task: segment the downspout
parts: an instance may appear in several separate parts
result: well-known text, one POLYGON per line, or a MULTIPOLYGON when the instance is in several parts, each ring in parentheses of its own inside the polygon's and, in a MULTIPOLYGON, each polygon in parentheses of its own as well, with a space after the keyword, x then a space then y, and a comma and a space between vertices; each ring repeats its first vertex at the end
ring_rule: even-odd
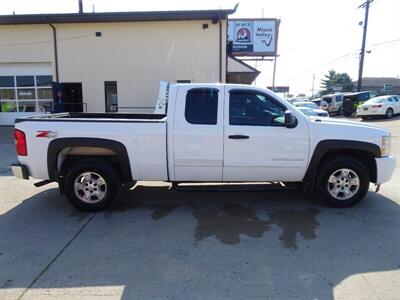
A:
POLYGON ((56 81, 58 84, 59 80, 59 76, 58 63, 58 59, 57 42, 57 35, 56 28, 52 25, 54 24, 49 23, 48 25, 52 28, 53 32, 53 46, 54 50, 55 68, 55 73, 56 81))
POLYGON ((219 82, 222 83, 222 28, 221 17, 219 17, 219 50, 219 82))

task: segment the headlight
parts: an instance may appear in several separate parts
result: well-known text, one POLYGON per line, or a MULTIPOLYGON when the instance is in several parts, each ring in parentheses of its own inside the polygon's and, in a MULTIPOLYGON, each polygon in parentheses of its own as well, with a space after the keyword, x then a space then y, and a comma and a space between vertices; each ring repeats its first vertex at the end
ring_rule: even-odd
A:
POLYGON ((383 136, 382 138, 381 155, 382 156, 388 156, 390 155, 391 147, 391 136, 383 136))

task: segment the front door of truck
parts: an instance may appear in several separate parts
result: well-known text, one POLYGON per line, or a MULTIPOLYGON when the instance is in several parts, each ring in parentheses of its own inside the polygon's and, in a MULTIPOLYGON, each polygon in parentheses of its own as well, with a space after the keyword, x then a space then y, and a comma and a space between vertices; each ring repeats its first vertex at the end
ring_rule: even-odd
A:
POLYGON ((223 152, 223 107, 224 87, 208 86, 195 87, 192 85, 180 85, 178 89, 174 110, 175 117, 173 127, 174 175, 175 181, 222 181, 223 152))
POLYGON ((307 125, 305 119, 302 115, 298 116, 298 124, 293 128, 284 127, 284 116, 286 107, 267 93, 243 89, 231 89, 225 93, 225 105, 224 158, 223 181, 298 181, 303 179, 308 158, 309 139, 307 125))

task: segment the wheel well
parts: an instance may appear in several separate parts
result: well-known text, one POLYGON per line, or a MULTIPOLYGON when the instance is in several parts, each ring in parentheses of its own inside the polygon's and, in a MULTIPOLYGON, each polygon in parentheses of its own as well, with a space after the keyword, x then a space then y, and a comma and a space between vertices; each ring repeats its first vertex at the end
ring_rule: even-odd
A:
POLYGON ((376 183, 377 175, 376 163, 374 154, 368 151, 361 150, 343 149, 333 149, 326 152, 322 157, 318 165, 318 170, 326 161, 334 159, 336 157, 349 157, 354 159, 362 163, 367 169, 369 173, 370 182, 376 183))
POLYGON ((119 174, 123 183, 133 182, 132 175, 131 166, 128 154, 124 145, 120 142, 106 139, 94 138, 61 138, 51 141, 48 147, 47 160, 49 179, 55 181, 59 181, 60 177, 64 176, 71 165, 83 159, 96 158, 104 160, 114 167, 119 174))

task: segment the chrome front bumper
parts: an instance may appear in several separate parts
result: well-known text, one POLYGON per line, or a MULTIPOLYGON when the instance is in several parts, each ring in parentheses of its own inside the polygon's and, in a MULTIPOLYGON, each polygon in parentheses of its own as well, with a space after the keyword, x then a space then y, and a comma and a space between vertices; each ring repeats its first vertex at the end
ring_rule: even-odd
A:
POLYGON ((385 156, 387 157, 375 158, 376 162, 377 172, 377 176, 376 185, 381 184, 386 182, 390 180, 395 170, 396 166, 396 158, 392 156, 385 156))
POLYGON ((14 177, 15 176, 17 178, 24 179, 28 180, 29 178, 28 170, 27 167, 18 163, 15 163, 11 164, 11 169, 14 177))

